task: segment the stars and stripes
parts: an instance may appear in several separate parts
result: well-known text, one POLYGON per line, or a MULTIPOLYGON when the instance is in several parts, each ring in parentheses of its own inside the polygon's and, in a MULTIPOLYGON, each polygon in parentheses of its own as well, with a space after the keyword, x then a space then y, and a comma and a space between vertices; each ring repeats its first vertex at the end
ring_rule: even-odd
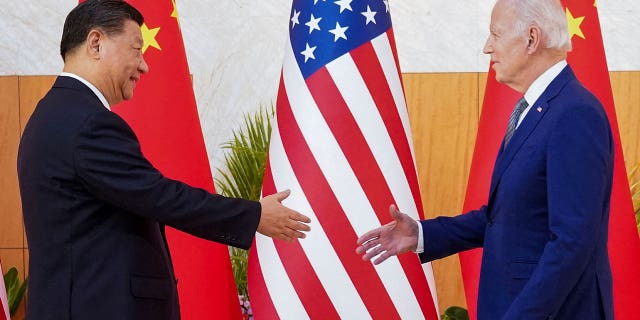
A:
POLYGON ((304 240, 291 243, 276 241, 257 234, 249 265, 249 286, 254 315, 259 319, 422 319, 438 319, 434 301, 435 293, 429 264, 424 270, 416 255, 409 254, 394 258, 378 266, 363 261, 354 251, 357 237, 367 231, 390 221, 388 206, 394 202, 404 212, 417 219, 423 216, 407 114, 387 2, 382 0, 362 1, 345 0, 331 1, 294 0, 291 12, 290 35, 286 48, 277 101, 276 113, 263 188, 264 195, 288 188, 293 192, 284 204, 310 216, 312 230, 304 240))

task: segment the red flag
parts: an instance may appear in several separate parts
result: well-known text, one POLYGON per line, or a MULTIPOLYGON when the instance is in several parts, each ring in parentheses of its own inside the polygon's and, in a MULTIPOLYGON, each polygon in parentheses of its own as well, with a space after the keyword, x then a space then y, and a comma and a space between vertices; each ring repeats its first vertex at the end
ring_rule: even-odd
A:
POLYGON ((4 277, 3 276, 4 274, 2 270, 1 261, 0 262, 0 320, 10 320, 7 293, 4 281, 4 277))
MULTIPOLYGON (((213 182, 199 119, 175 4, 175 0, 127 0, 143 14, 145 22, 141 28, 144 40, 143 54, 150 70, 137 85, 133 98, 113 107, 113 111, 123 117, 132 128, 140 141, 142 150, 147 159, 166 176, 215 193, 213 182)), ((167 227, 166 232, 176 276, 179 280, 178 287, 180 299, 181 318, 185 320, 214 318, 225 319, 240 319, 240 309, 229 257, 227 246, 200 239, 167 227)))
POLYGON ((363 233, 390 221, 389 205, 395 202, 402 211, 417 219, 423 216, 411 141, 407 110, 402 87, 387 2, 315 1, 294 0, 291 13, 290 33, 286 47, 267 166, 263 187, 264 195, 290 187, 292 193, 285 204, 309 216, 312 220, 311 230, 306 239, 289 244, 258 235, 249 262, 249 286, 255 319, 424 319, 438 319, 435 304, 428 280, 432 277, 429 264, 426 276, 416 254, 391 258, 379 266, 363 261, 354 252, 356 240, 363 233))
MULTIPOLYGON (((610 210, 609 231, 609 254, 613 277, 614 312, 617 319, 631 319, 637 315, 635 296, 640 290, 640 275, 637 271, 637 267, 640 263, 640 243, 634 220, 633 209, 620 141, 613 98, 604 50, 596 4, 594 0, 563 0, 569 26, 573 48, 568 57, 568 61, 577 77, 602 103, 609 118, 616 145, 613 186, 610 210)), ((465 212, 479 207, 487 201, 491 174, 497 152, 505 131, 507 119, 520 94, 495 81, 495 72, 490 68, 476 143, 476 149, 472 163, 464 208, 465 212)), ((460 258, 467 302, 472 319, 475 320, 481 249, 460 253, 460 258)))

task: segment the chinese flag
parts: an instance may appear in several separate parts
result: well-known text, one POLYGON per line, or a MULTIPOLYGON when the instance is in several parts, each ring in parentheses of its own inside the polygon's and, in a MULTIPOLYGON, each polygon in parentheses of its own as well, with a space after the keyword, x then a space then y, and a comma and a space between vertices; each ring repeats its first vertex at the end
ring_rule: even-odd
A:
MULTIPOLYGON (((128 2, 143 14, 145 22, 141 28, 144 41, 143 53, 150 70, 137 85, 133 99, 114 106, 113 110, 125 119, 132 128, 140 141, 143 154, 166 176, 209 191, 214 192, 213 182, 199 119, 180 29, 175 1, 169 0, 129 0, 128 2)), ((178 284, 182 319, 240 319, 240 311, 227 246, 200 239, 167 227, 166 233, 178 284)))
MULTIPOLYGON (((637 267, 640 263, 640 244, 634 220, 633 209, 620 141, 613 98, 604 50, 596 4, 594 0, 563 0, 573 48, 568 57, 568 61, 580 81, 599 98, 608 115, 616 145, 613 188, 611 202, 609 228, 609 254, 613 277, 613 290, 615 315, 617 319, 631 319, 637 316, 637 304, 635 297, 640 290, 640 275, 637 271, 637 267)), ((513 106, 521 95, 505 86, 496 82, 494 72, 490 68, 476 143, 476 147, 471 168, 464 207, 464 211, 475 209, 486 203, 495 157, 506 129, 507 120, 513 106)), ((482 251, 478 249, 460 254, 463 278, 470 315, 475 319, 480 264, 482 251)))

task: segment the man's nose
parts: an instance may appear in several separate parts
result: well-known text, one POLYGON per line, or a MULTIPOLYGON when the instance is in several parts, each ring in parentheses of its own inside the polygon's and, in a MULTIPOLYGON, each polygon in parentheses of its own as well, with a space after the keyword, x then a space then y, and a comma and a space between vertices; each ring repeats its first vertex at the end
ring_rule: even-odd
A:
POLYGON ((493 52, 493 49, 490 43, 490 39, 487 39, 483 48, 483 53, 485 54, 489 54, 493 52))
POLYGON ((140 65, 138 67, 139 72, 145 74, 143 73, 147 73, 149 71, 149 67, 144 58, 142 58, 140 65))

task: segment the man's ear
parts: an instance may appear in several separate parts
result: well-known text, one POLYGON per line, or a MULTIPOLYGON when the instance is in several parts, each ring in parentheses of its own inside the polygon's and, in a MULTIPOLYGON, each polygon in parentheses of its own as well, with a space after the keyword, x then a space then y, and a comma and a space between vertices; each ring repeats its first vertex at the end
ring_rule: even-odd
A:
POLYGON ((532 26, 528 28, 527 51, 530 54, 535 52, 539 49, 542 44, 541 29, 536 26, 532 26))
POLYGON ((104 40, 105 36, 102 32, 96 29, 92 29, 88 34, 86 44, 86 48, 88 55, 95 59, 99 59, 100 55, 101 45, 104 40))

